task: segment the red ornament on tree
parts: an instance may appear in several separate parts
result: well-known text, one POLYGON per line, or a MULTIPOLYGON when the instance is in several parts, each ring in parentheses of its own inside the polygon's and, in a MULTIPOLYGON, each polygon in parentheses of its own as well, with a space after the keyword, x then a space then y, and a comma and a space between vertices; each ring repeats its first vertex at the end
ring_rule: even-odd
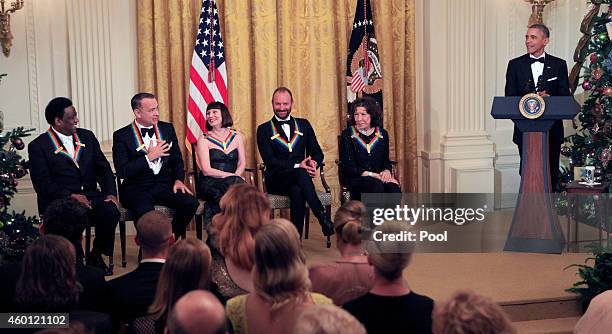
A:
POLYGON ((592 72, 592 78, 597 81, 601 79, 603 76, 604 72, 602 68, 600 67, 596 67, 592 72))
POLYGON ((11 140, 13 146, 18 150, 22 150, 25 148, 25 144, 21 138, 15 138, 11 140))
POLYGON ((590 59, 591 63, 596 63, 598 61, 598 57, 597 53, 594 52, 590 54, 590 59))
POLYGON ((587 91, 592 89, 592 85, 589 81, 585 80, 582 85, 582 88, 587 91))
POLYGON ((602 93, 607 96, 612 96, 612 87, 608 86, 606 86, 605 88, 604 86, 602 93))

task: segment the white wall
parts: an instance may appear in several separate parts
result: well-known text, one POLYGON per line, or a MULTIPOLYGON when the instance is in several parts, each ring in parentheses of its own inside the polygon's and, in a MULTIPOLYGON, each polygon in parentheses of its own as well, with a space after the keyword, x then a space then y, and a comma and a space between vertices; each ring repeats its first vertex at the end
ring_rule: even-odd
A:
MULTIPOLYGON (((128 101, 137 89, 136 11, 135 0, 27 0, 23 9, 11 15, 11 26, 14 37, 12 50, 9 59, 0 54, 0 73, 8 73, 0 85, 0 110, 4 111, 5 128, 10 129, 20 126, 35 128, 36 135, 48 127, 44 117, 44 109, 49 100, 56 96, 67 96, 73 100, 80 120, 80 126, 91 129, 108 149, 113 130, 129 122, 132 116, 128 101)), ((19 193, 13 200, 12 210, 27 210, 27 214, 36 214, 36 201, 29 177, 20 180, 18 189, 19 193)), ((35 135, 24 139, 29 142, 35 135)), ((27 159, 25 150, 20 153, 27 159)))
MULTIPOLYGON (((489 115, 493 97, 504 95, 505 73, 508 60, 525 53, 524 36, 532 7, 521 0, 417 0, 417 112, 419 135, 419 190, 425 192, 517 192, 520 180, 518 174, 519 161, 516 147, 512 142, 512 123, 506 120, 496 121, 489 115)), ((557 0, 546 7, 544 14, 545 23, 551 28, 551 42, 547 48, 547 52, 566 59, 570 71, 573 64, 573 52, 581 35, 579 28, 587 1, 567 0, 557 0)), ((566 134, 571 131, 570 122, 566 122, 566 134)))

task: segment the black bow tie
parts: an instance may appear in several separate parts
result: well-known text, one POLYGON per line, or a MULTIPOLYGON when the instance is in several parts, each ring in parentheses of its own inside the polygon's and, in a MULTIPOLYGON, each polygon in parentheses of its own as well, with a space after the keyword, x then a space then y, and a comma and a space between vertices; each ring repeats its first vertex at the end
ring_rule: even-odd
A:
POLYGON ((287 124, 285 125, 290 125, 291 123, 291 121, 289 120, 279 120, 278 122, 280 126, 287 124))
POLYGON ((540 62, 540 63, 544 64, 544 57, 540 57, 542 58, 530 58, 530 64, 532 64, 536 62, 540 62))
POLYGON ((153 127, 149 128, 142 128, 140 129, 142 137, 144 138, 147 135, 145 134, 149 134, 149 137, 152 138, 155 136, 155 131, 153 127))

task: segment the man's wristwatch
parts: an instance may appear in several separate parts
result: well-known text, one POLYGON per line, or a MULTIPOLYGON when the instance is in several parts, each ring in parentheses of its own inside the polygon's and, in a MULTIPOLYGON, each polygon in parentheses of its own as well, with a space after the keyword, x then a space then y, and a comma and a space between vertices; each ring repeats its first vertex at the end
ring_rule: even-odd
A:
POLYGON ((368 170, 368 176, 371 177, 372 177, 372 172, 369 172, 368 170))

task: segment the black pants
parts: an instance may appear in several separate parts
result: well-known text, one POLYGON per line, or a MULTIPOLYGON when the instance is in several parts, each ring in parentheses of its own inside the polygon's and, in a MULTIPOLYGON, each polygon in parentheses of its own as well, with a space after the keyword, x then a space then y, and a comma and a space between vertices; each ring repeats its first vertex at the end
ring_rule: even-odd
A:
POLYGON ((121 202, 124 207, 132 211, 134 215, 134 223, 144 214, 150 211, 154 210, 154 205, 162 205, 175 210, 172 225, 173 232, 177 238, 185 233, 186 227, 193 217, 199 205, 198 200, 191 194, 179 192, 173 194, 172 185, 165 184, 156 184, 138 187, 133 186, 122 188, 121 195, 121 202))
POLYGON ((266 188, 269 193, 278 195, 289 196, 290 200, 290 214, 291 222, 294 224, 301 236, 303 228, 306 208, 305 204, 307 203, 319 221, 322 222, 325 217, 324 209, 316 193, 312 178, 303 168, 294 168, 275 172, 273 176, 266 178, 266 188))
POLYGON ((360 176, 349 181, 348 188, 350 192, 350 196, 351 200, 361 200, 362 193, 401 193, 400 185, 391 182, 385 183, 373 177, 365 176, 360 176))
POLYGON ((93 242, 93 252, 107 255, 111 255, 114 246, 115 232, 120 216, 118 209, 114 203, 110 201, 106 202, 104 196, 88 196, 88 199, 91 201, 92 209, 88 210, 87 214, 91 224, 95 227, 95 238, 93 242))

